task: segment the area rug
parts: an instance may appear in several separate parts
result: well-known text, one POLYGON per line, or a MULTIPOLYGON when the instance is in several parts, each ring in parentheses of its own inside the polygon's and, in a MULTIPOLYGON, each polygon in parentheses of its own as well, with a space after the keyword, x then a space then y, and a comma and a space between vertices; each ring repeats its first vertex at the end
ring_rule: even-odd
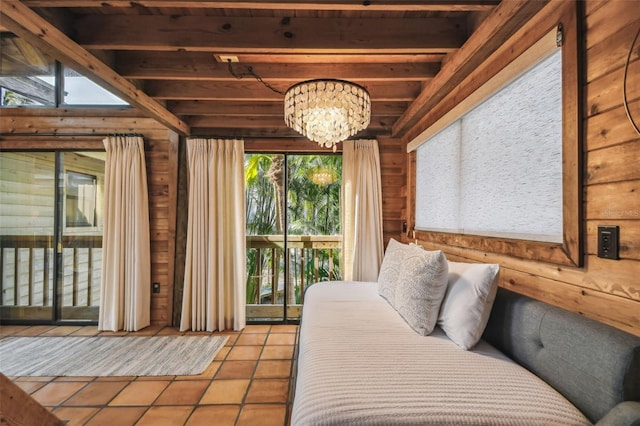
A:
POLYGON ((180 336, 144 337, 8 337, 0 340, 0 372, 7 376, 143 376, 194 375, 202 373, 210 364, 217 353, 226 343, 228 336, 180 336))

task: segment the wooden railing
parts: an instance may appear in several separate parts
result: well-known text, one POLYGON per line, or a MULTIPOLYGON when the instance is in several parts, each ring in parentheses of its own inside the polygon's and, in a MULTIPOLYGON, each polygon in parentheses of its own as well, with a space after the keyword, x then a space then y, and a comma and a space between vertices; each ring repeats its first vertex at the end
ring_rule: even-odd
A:
MULTIPOLYGON (((247 236, 247 305, 282 305, 284 301, 284 283, 288 283, 287 293, 287 302, 288 306, 301 305, 305 289, 314 282, 341 279, 341 272, 339 260, 342 241, 341 235, 334 236, 287 235, 287 253, 284 253, 284 235, 262 235, 260 236, 247 236), (289 266, 289 276, 284 278, 284 266, 287 262, 289 266)), ((250 307, 247 312, 250 319, 252 311, 261 311, 250 307)))
MULTIPOLYGON (((52 286, 55 257, 53 235, 0 235, 0 305, 6 307, 17 306, 34 307, 32 306, 48 307, 52 305, 53 290, 52 286)), ((101 251, 102 243, 102 236, 71 235, 62 237, 62 263, 63 269, 62 306, 96 306, 99 298, 99 290, 102 255, 101 251)))

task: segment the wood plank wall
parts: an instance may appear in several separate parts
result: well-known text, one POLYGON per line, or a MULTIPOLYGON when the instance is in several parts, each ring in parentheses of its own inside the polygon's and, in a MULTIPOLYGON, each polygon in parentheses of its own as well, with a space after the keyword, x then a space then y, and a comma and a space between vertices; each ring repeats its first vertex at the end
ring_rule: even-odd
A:
POLYGON ((0 141, 0 149, 76 149, 103 148, 102 140, 104 136, 90 136, 91 134, 126 133, 134 133, 141 134, 145 141, 147 176, 148 181, 151 247, 151 281, 160 283, 160 293, 151 295, 151 321, 153 325, 169 324, 171 320, 175 240, 177 172, 177 136, 152 119, 141 117, 134 111, 119 109, 62 109, 3 109, 0 115, 0 131, 5 134, 12 133, 21 136, 1 136, 0 141), (44 136, 52 133, 63 134, 64 136, 44 136))
MULTIPOLYGON (((640 137, 633 129, 624 112, 622 97, 622 87, 625 61, 640 22, 640 8, 633 2, 622 0, 587 0, 583 5, 585 14, 580 17, 585 32, 583 53, 585 78, 583 89, 584 101, 583 183, 584 193, 583 212, 584 264, 582 268, 559 267, 547 263, 515 258, 504 255, 420 241, 428 249, 443 249, 451 260, 500 263, 501 273, 499 285, 595 319, 640 336, 640 137), (597 257, 596 233, 598 225, 618 225, 620 229, 620 260, 605 260, 597 257)), ((627 84, 628 95, 636 122, 640 122, 640 39, 632 53, 627 84)), ((415 186, 411 181, 412 156, 408 156, 407 186, 411 192, 415 186)), ((412 211, 410 194, 407 209, 412 211)))
POLYGON ((383 228, 385 247, 391 237, 399 241, 402 237, 402 228, 403 224, 406 220, 406 169, 407 163, 406 146, 400 139, 386 138, 378 137, 381 169, 382 194, 383 228))

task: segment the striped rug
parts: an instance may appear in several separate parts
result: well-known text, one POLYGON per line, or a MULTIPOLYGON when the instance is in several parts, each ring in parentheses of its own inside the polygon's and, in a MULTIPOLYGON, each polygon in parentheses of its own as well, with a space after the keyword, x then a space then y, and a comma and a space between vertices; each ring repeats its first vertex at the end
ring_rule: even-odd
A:
POLYGON ((0 340, 0 372, 7 376, 143 376, 194 375, 202 373, 209 365, 217 353, 226 343, 228 336, 180 336, 144 337, 8 337, 0 340))

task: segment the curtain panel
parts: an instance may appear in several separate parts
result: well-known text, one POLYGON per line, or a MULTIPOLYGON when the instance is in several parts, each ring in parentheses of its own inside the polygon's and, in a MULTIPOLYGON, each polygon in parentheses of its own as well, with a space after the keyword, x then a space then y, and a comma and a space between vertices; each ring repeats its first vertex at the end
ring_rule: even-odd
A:
POLYGON ((117 330, 136 331, 150 325, 150 283, 151 273, 149 217, 147 179, 143 138, 136 136, 113 136, 103 140, 106 151, 104 201, 103 256, 102 265, 102 279, 98 326, 98 330, 119 331, 117 330))
POLYGON ((382 197, 379 152, 377 140, 343 141, 343 180, 342 193, 343 207, 342 211, 343 237, 342 253, 343 257, 343 279, 358 281, 377 281, 380 267, 383 257, 382 197))
POLYGON ((189 193, 186 256, 182 309, 180 329, 197 331, 240 330, 245 327, 246 283, 245 190, 244 163, 244 142, 240 140, 187 139, 187 149, 189 176, 189 193))

